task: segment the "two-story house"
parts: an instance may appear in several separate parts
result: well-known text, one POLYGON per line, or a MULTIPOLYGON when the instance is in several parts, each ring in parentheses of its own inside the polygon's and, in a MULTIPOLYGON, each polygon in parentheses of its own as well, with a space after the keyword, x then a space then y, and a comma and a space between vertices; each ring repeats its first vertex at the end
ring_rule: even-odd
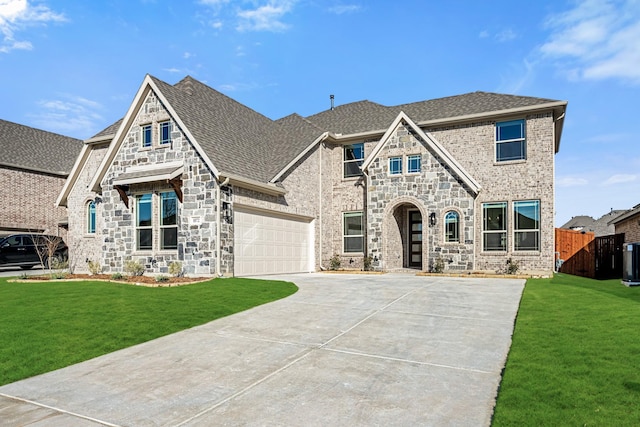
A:
POLYGON ((126 259, 143 260, 149 273, 166 273, 170 263, 180 261, 187 275, 250 275, 325 270, 336 255, 344 268, 362 268, 366 256, 376 270, 404 269, 431 270, 438 265, 450 272, 503 271, 509 259, 519 264, 521 271, 551 273, 554 266, 554 154, 558 152, 567 101, 479 92, 389 107, 366 101, 337 106, 306 118, 295 114, 273 121, 190 77, 172 85, 147 75, 124 117, 86 143, 57 202, 69 208, 71 262, 80 269, 87 260, 99 261, 107 272, 122 271, 126 259))

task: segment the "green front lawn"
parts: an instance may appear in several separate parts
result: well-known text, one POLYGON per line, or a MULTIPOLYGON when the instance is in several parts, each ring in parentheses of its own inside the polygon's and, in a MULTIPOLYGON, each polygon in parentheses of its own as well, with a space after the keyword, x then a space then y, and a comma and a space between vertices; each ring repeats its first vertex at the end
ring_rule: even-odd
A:
POLYGON ((599 281, 561 274, 551 279, 535 279, 527 281, 517 318, 513 341, 500 389, 493 421, 493 426, 630 426, 640 425, 640 288, 627 288, 618 280, 599 281))
POLYGON ((0 278, 0 385, 63 367, 191 327, 294 294, 298 288, 289 282, 231 278, 211 280, 207 282, 177 287, 152 288, 122 284, 93 282, 9 283, 6 278, 0 278))

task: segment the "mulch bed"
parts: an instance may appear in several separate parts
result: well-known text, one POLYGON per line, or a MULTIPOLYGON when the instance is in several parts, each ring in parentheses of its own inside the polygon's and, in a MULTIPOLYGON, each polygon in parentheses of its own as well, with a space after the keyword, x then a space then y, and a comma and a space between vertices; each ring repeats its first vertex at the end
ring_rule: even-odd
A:
POLYGON ((213 278, 199 277, 200 278, 164 276, 169 280, 161 282, 157 281, 155 276, 124 276, 120 279, 113 279, 111 275, 101 274, 92 275, 90 274, 66 274, 63 279, 53 278, 46 273, 45 275, 29 276, 28 279, 20 279, 20 281, 67 281, 72 280, 97 281, 107 281, 119 283, 125 283, 153 287, 160 287, 177 286, 210 280, 213 278))

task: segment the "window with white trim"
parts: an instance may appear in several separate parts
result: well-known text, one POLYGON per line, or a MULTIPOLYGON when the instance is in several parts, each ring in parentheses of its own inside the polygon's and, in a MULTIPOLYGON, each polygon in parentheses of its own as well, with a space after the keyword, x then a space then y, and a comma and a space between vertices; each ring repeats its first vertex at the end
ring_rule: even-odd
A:
POLYGON ((152 210, 152 193, 148 193, 142 195, 136 196, 136 246, 137 250, 153 250, 153 239, 152 210))
POLYGON ((412 173, 419 173, 421 170, 421 155, 411 155, 407 157, 407 173, 411 174, 412 173))
POLYGON ((483 221, 482 233, 483 237, 483 251, 507 251, 507 202, 497 202, 493 203, 482 203, 483 221))
POLYGON ((517 201, 513 203, 514 221, 514 251, 540 251, 540 200, 530 200, 528 201, 517 201))
POLYGON ((96 230, 96 208, 95 201, 91 201, 86 205, 87 209, 87 228, 86 230, 87 234, 95 234, 96 230))
POLYGON ((347 145, 344 148, 344 155, 343 159, 344 167, 344 178, 360 176, 362 172, 360 168, 364 161, 364 143, 358 143, 357 144, 347 145))
POLYGON ((142 146, 143 148, 147 148, 152 146, 152 126, 153 125, 149 124, 141 127, 141 134, 142 146))
POLYGON ((162 145, 166 145, 171 143, 172 141, 171 134, 172 130, 172 126, 170 121, 159 122, 159 144, 162 145))
POLYGON ((512 121, 502 122, 496 123, 496 162, 510 161, 517 160, 522 160, 526 159, 525 120, 514 120, 512 121))
POLYGON ((459 214, 455 211, 448 211, 445 215, 445 242, 450 243, 458 243, 460 240, 459 233, 460 223, 459 218, 459 214))
POLYGON ((398 175, 402 174, 402 157, 390 157, 389 160, 389 174, 392 175, 398 175))
POLYGON ((364 251, 363 212, 347 212, 343 214, 343 249, 344 253, 363 253, 364 251))
POLYGON ((160 199, 161 203, 160 208, 160 250, 172 250, 177 249, 177 217, 178 201, 175 192, 172 191, 160 193, 160 199))

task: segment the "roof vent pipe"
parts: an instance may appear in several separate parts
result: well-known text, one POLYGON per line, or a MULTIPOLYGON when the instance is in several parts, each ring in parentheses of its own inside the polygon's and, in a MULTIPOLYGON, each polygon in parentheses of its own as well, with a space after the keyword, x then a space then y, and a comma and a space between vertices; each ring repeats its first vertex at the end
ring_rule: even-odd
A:
POLYGON ((331 106, 331 108, 329 109, 334 110, 334 96, 332 93, 330 96, 331 106))

